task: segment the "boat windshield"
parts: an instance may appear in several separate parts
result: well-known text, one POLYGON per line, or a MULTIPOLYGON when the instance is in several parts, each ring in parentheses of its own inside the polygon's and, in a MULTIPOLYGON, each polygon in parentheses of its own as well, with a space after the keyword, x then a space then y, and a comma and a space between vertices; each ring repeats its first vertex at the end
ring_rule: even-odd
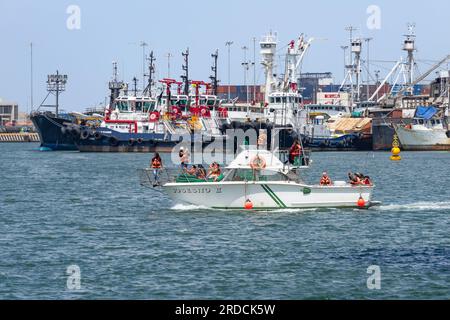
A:
POLYGON ((284 173, 271 170, 263 170, 257 171, 259 170, 245 169, 232 169, 226 176, 225 181, 269 181, 273 182, 274 181, 284 182, 290 180, 284 173))
POLYGON ((116 101, 116 108, 121 112, 125 112, 129 111, 129 106, 128 101, 116 101))

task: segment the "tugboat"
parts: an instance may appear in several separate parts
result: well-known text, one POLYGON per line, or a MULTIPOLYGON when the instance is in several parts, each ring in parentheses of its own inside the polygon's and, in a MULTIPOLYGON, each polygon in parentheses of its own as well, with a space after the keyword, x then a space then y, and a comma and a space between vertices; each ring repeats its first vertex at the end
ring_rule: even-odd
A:
POLYGON ((80 137, 76 142, 78 149, 82 152, 171 152, 174 146, 187 138, 193 143, 199 142, 207 144, 218 139, 225 139, 220 129, 230 122, 227 119, 227 110, 221 107, 216 96, 208 94, 200 94, 200 87, 207 84, 201 81, 193 81, 189 82, 195 87, 195 96, 182 95, 180 90, 182 83, 172 79, 164 79, 159 81, 166 86, 165 94, 161 93, 157 99, 147 96, 138 96, 135 89, 135 96, 126 95, 117 97, 106 111, 105 118, 100 126, 95 128, 81 127, 80 137), (174 84, 178 84, 178 93, 173 95, 170 88, 174 84), (189 100, 194 100, 194 104, 189 105, 189 100))
MULTIPOLYGON (((308 157, 303 154, 303 158, 294 165, 281 161, 275 152, 260 149, 253 147, 246 147, 221 173, 213 178, 200 178, 190 175, 186 172, 176 175, 161 183, 163 191, 167 193, 175 202, 207 207, 213 209, 231 209, 236 210, 243 209, 266 210, 293 208, 369 208, 380 203, 372 201, 373 185, 352 185, 343 181, 337 181, 328 185, 312 185, 304 183, 301 177, 301 171, 309 167, 310 162, 308 157)), ((151 180, 151 174, 147 175, 151 180)))

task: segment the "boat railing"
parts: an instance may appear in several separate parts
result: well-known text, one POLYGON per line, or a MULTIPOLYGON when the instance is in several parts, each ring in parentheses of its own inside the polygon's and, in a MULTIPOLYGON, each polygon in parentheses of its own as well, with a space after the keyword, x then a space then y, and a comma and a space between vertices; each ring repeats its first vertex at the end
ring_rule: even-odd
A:
POLYGON ((311 157, 311 150, 309 149, 302 149, 302 153, 298 156, 295 157, 293 163, 292 162, 290 156, 290 154, 288 150, 277 150, 278 156, 280 160, 286 167, 286 169, 307 168, 309 168, 312 162, 311 157))
POLYGON ((202 179, 190 174, 184 170, 180 168, 165 168, 159 169, 147 168, 142 169, 138 169, 138 173, 140 181, 140 185, 149 188, 154 188, 158 186, 161 186, 167 183, 191 183, 206 182, 210 182, 211 179, 202 179))

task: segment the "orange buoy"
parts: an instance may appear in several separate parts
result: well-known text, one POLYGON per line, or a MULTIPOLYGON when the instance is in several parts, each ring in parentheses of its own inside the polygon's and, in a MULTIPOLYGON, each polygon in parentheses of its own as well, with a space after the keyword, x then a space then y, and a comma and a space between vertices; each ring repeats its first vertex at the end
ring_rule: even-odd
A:
POLYGON ((365 207, 366 203, 362 196, 361 195, 357 202, 358 207, 362 208, 365 207))
POLYGON ((244 208, 247 210, 252 210, 253 208, 253 203, 248 199, 245 204, 244 208))

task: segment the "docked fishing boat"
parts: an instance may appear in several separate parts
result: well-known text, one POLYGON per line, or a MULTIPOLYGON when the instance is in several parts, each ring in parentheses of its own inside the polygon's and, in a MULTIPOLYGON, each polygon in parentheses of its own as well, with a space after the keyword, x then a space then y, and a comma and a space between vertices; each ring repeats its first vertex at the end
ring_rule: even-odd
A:
POLYGON ((309 166, 309 157, 304 156, 295 166, 280 160, 276 153, 266 150, 258 150, 257 148, 247 147, 226 167, 220 176, 213 179, 199 179, 186 173, 177 174, 170 180, 161 184, 163 189, 175 202, 220 209, 248 209, 263 210, 293 208, 323 208, 328 207, 339 208, 343 207, 356 208, 368 208, 378 203, 372 202, 372 194, 374 187, 370 185, 363 185, 353 186, 345 182, 336 181, 332 185, 326 186, 305 184, 302 179, 301 171, 309 166))
POLYGON ((439 111, 434 107, 418 107, 412 123, 407 125, 399 124, 395 125, 395 131, 404 150, 413 151, 425 151, 446 150, 450 150, 450 131, 445 120, 440 117, 434 117, 439 111))

